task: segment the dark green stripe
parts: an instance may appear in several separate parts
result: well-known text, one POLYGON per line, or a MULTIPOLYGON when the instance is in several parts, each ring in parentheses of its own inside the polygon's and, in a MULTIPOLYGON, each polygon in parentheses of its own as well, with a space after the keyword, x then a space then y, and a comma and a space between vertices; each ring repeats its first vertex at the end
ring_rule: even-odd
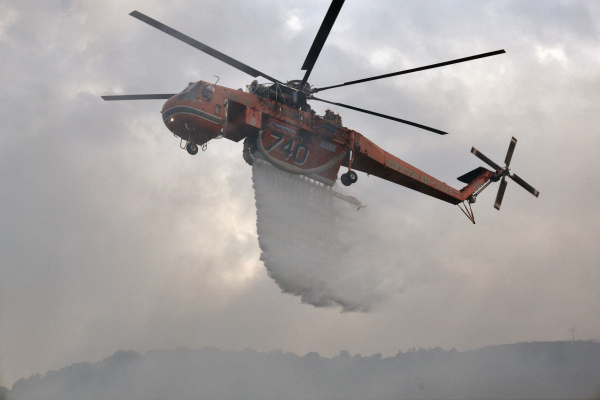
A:
POLYGON ((189 114, 197 116, 207 120, 221 125, 223 124, 223 120, 220 118, 200 110, 196 109, 192 107, 182 106, 178 106, 170 108, 163 113, 163 121, 165 121, 172 116, 176 114, 189 114))

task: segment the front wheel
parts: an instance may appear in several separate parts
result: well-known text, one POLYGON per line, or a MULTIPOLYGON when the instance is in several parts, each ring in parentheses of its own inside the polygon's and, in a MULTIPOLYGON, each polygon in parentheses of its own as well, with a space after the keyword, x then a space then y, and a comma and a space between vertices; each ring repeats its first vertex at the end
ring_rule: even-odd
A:
POLYGON ((195 144, 191 142, 188 142, 186 146, 186 148, 187 152, 191 155, 194 155, 198 153, 198 146, 195 144))

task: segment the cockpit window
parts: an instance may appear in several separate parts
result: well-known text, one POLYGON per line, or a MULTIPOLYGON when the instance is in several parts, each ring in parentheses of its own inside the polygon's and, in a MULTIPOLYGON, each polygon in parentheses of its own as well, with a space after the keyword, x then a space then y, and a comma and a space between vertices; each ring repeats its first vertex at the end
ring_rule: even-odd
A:
POLYGON ((202 82, 199 82, 197 83, 191 87, 190 92, 193 92, 194 94, 199 95, 200 93, 201 86, 202 82))
POLYGON ((192 83, 185 88, 182 93, 188 92, 191 91, 197 94, 201 93, 200 92, 200 87, 202 83, 200 80, 199 82, 193 83, 192 83))
POLYGON ((178 100, 192 101, 195 102, 197 101, 197 98, 200 93, 202 83, 201 81, 194 84, 190 84, 178 97, 178 100))

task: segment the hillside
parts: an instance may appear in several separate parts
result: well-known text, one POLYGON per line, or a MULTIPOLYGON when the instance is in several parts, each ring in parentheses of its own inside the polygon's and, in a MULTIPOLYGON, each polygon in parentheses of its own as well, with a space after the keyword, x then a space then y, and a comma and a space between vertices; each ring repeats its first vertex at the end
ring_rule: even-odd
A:
POLYGON ((353 356, 345 351, 330 359, 313 352, 303 356, 277 351, 263 353, 248 349, 240 352, 224 351, 213 348, 150 351, 144 355, 131 351, 120 351, 98 363, 77 363, 58 371, 48 371, 45 376, 37 375, 17 381, 6 395, 9 400, 34 399, 237 399, 461 399, 525 399, 598 398, 600 394, 600 343, 578 341, 574 342, 534 342, 494 346, 463 352, 438 348, 413 350, 384 359, 379 353, 369 357, 353 356))

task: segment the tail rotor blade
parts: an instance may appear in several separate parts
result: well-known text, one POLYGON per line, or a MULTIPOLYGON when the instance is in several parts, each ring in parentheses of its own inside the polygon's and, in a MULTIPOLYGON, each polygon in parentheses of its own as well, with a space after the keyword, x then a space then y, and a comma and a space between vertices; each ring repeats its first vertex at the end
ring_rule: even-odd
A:
POLYGON ((510 163, 512 157, 517 141, 517 139, 513 137, 512 137, 507 154, 505 159, 505 163, 506 167, 508 167, 510 163))
POLYGON ((501 205, 504 194, 506 189, 507 183, 504 177, 503 177, 500 183, 500 185, 496 198, 494 206, 497 210, 500 210, 501 205))
POLYGON ((502 168, 495 163, 473 147, 472 148, 471 152, 476 156, 482 160, 484 162, 490 166, 496 171, 502 170, 502 168))
POLYGON ((538 191, 531 186, 518 176, 516 174, 512 174, 510 177, 518 184, 524 188, 526 190, 536 197, 540 196, 539 195, 539 191, 538 191))

